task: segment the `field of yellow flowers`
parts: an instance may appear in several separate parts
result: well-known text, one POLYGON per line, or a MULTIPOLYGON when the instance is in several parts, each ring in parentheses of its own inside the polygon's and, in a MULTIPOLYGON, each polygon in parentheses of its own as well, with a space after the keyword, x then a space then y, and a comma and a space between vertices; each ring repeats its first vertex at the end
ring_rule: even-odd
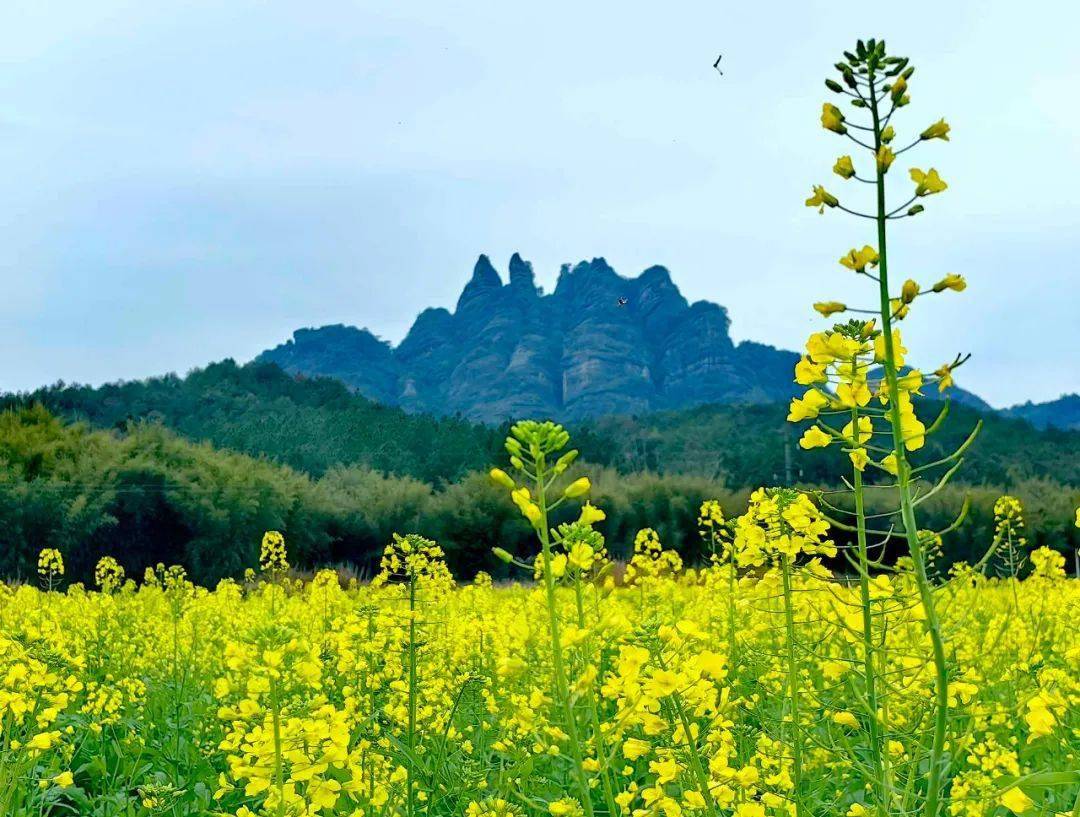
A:
POLYGON ((691 569, 648 528, 638 533, 629 565, 614 565, 598 527, 605 513, 585 500, 590 482, 570 471, 577 456, 564 429, 551 422, 517 422, 506 443, 510 469, 490 472, 534 529, 540 548, 528 559, 496 549, 496 556, 522 570, 523 583, 496 587, 485 575, 457 586, 436 543, 414 534, 393 537, 374 582, 344 586, 327 570, 306 582, 290 578, 285 538, 275 531, 263 537, 259 571, 208 589, 192 586, 181 567, 150 569, 137 586, 109 556, 97 564, 95 591, 63 584, 63 554, 48 549, 39 556, 40 587, 0 585, 0 817, 182 815, 253 817, 922 817, 1080 816, 1080 580, 1066 578, 1062 552, 1026 548, 1019 502, 1001 497, 994 539, 976 564, 939 565, 943 540, 964 518, 937 532, 919 528, 919 507, 956 473, 979 428, 951 455, 924 463, 919 452, 949 411, 924 424, 916 401, 930 385, 943 394, 968 356, 958 355, 929 375, 907 365, 899 324, 924 297, 965 290, 966 279, 952 272, 926 288, 911 279, 891 290, 886 248, 887 224, 923 213, 923 200, 948 188, 935 169, 909 168, 914 187, 907 203, 886 204, 886 175, 898 156, 926 141, 947 141, 951 127, 940 119, 894 152, 893 114, 908 105, 913 66, 872 39, 847 52, 826 86, 862 123, 826 102, 820 123, 864 151, 858 173, 851 155, 840 156, 832 171, 876 190, 872 213, 854 211, 818 184, 805 204, 874 221, 877 245, 850 249, 839 264, 875 285, 877 306, 861 308, 830 300, 814 305, 824 318, 850 311, 861 316, 811 335, 793 376, 807 391, 791 402, 789 420, 805 424, 800 446, 840 451, 846 492, 759 488, 743 514, 729 521, 714 501, 702 505, 699 523, 711 561, 691 569), (873 489, 898 499, 890 513, 867 513, 864 498, 873 489), (879 559, 890 539, 903 537, 908 555, 888 565, 879 559), (837 546, 834 529, 855 534, 853 545, 837 546))
MULTIPOLYGON (((111 559, 98 566, 99 591, 4 586, 0 594, 0 813, 7 815, 501 815, 851 815, 911 813, 923 785, 934 680, 917 592, 903 567, 870 583, 876 713, 868 709, 859 587, 833 578, 815 556, 791 569, 742 569, 720 555, 709 568, 690 570, 647 529, 638 536, 635 557, 618 583, 603 565, 603 543, 574 540, 553 563, 555 607, 549 610, 545 583, 495 586, 482 573, 471 585, 455 586, 435 544, 412 535, 394 540, 377 581, 343 587, 329 570, 304 583, 286 579, 284 541, 266 537, 261 575, 208 590, 190 585, 179 568, 151 571, 137 587, 111 559), (560 652, 554 653, 548 626, 552 611, 560 626, 560 652), (564 711, 555 680, 560 672, 567 682, 564 711), (873 740, 882 748, 880 767, 872 762, 873 740)), ((964 569, 940 589, 938 605, 950 649, 946 813, 958 815, 1075 814, 1080 745, 1080 582, 1065 578, 1060 554, 1036 553, 1030 578, 992 578, 964 569)), ((60 555, 45 553, 41 571, 49 586, 59 583, 60 555)), ((703 535, 714 536, 723 519, 708 502, 701 515, 703 535)))

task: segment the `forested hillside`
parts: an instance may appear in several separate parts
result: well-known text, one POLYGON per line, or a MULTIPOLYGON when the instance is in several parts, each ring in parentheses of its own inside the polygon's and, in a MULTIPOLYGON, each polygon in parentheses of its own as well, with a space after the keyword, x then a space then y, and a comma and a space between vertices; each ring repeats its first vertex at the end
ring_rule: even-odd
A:
MULTIPOLYGON (((67 554, 74 575, 84 577, 99 556, 111 552, 133 572, 158 561, 184 563, 200 581, 212 581, 252 565, 262 530, 285 529, 298 564, 347 563, 368 570, 393 531, 416 530, 441 541, 456 572, 465 576, 482 567, 500 576, 501 565, 489 557, 493 545, 529 552, 529 531, 514 508, 488 484, 484 471, 502 458, 503 431, 453 418, 436 419, 378 406, 331 380, 299 380, 268 364, 240 366, 228 361, 189 374, 97 388, 59 386, 7 400, 0 424, 0 574, 29 576, 40 547, 57 546, 67 554)), ((692 560, 701 555, 695 515, 702 499, 719 498, 731 515, 742 510, 749 488, 791 480, 807 488, 834 485, 824 456, 797 447, 798 430, 786 423, 784 405, 705 407, 661 414, 595 420, 571 428, 587 471, 596 481, 595 501, 609 514, 604 526, 612 552, 624 555, 638 529, 649 525, 692 560)), ((968 558, 992 535, 992 503, 1003 492, 1017 493, 1026 505, 1030 540, 1064 549, 1077 546, 1071 513, 1080 501, 1080 432, 1037 430, 1025 422, 954 407, 938 433, 917 456, 927 462, 961 441, 980 418, 987 426, 968 451, 963 484, 951 486, 924 506, 928 526, 945 527, 966 493, 975 501, 969 519, 946 541, 951 558, 968 558)))
POLYGON ((382 406, 350 392, 341 382, 328 378, 303 379, 287 375, 275 364, 250 364, 242 366, 228 360, 191 371, 185 378, 172 375, 97 387, 58 385, 18 397, 6 397, 6 406, 42 404, 57 414, 105 428, 122 428, 133 419, 159 422, 187 438, 254 455, 262 455, 317 476, 338 465, 359 465, 429 481, 454 480, 470 469, 483 468, 501 448, 502 433, 457 419, 405 414, 401 409, 382 406))
MULTIPOLYGON (((770 404, 750 406, 714 406, 634 417, 608 417, 593 422, 583 451, 589 458, 625 470, 683 471, 705 475, 735 487, 773 483, 821 483, 835 479, 835 462, 821 450, 804 451, 796 445, 802 429, 787 422, 787 405, 770 404)), ((951 403, 940 429, 917 454, 918 461, 932 461, 956 449, 980 420, 983 428, 966 452, 961 478, 968 483, 1008 487, 1033 477, 1080 488, 1080 432, 1055 429, 1036 430, 1027 422, 951 403)), ((945 408, 944 404, 926 399, 923 410, 930 419, 945 408)))
MULTIPOLYGON (((30 577, 41 547, 58 547, 65 555, 72 578, 85 580, 99 556, 112 554, 134 575, 157 562, 184 564, 195 579, 208 584, 256 564, 262 530, 284 530, 297 565, 344 564, 369 572, 394 531, 419 531, 440 541, 457 576, 468 576, 481 568, 501 577, 506 566, 491 557, 494 545, 531 555, 532 530, 482 471, 466 472, 456 481, 435 486, 410 477, 385 475, 361 466, 330 468, 319 479, 279 464, 187 441, 159 424, 136 422, 122 431, 65 423, 40 406, 0 412, 0 575, 30 577)), ((638 529, 649 526, 693 564, 704 556, 697 530, 697 511, 703 499, 718 498, 730 516, 744 509, 749 491, 701 476, 621 472, 586 462, 577 469, 594 479, 593 501, 608 513, 602 526, 615 556, 626 556, 638 529)), ((1026 504, 1030 541, 1064 549, 1080 543, 1071 522, 1080 491, 1046 480, 1027 479, 1010 487, 1026 504)), ((924 507, 926 525, 947 526, 965 494, 973 497, 972 511, 964 525, 948 539, 949 558, 969 558, 983 548, 993 529, 992 504, 1002 490, 996 486, 949 488, 924 507)), ((884 509, 889 498, 877 494, 873 506, 884 509)))
MULTIPOLYGON (((100 387, 56 386, 4 400, 7 407, 40 403, 61 416, 103 428, 122 428, 133 420, 159 422, 185 437, 255 456, 264 456, 316 477, 339 465, 358 465, 435 484, 455 481, 469 471, 482 470, 501 457, 505 426, 493 428, 452 417, 435 418, 373 403, 330 378, 305 379, 288 375, 272 363, 238 365, 229 360, 192 371, 187 377, 168 376, 100 387)), ((735 489, 785 481, 789 467, 793 480, 809 483, 832 480, 833 473, 821 451, 802 451, 795 443, 801 431, 786 422, 787 405, 773 403, 738 406, 717 405, 636 416, 613 416, 569 424, 585 459, 626 472, 650 471, 704 476, 735 489)), ((1024 421, 952 404, 942 429, 921 453, 931 460, 958 445, 980 419, 986 426, 967 453, 962 476, 967 483, 1007 487, 1031 477, 1080 487, 1080 432, 1049 428, 1039 431, 1024 421)), ((927 404, 928 416, 943 406, 927 404)))

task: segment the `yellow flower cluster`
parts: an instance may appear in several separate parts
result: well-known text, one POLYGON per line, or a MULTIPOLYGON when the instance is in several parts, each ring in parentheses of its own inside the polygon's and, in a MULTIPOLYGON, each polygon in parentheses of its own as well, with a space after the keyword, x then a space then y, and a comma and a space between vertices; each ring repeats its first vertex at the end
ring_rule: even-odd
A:
POLYGON ((44 580, 49 580, 63 576, 65 571, 64 562, 61 553, 56 548, 43 548, 39 554, 37 567, 39 576, 44 580))
POLYGON ((801 554, 836 556, 836 545, 830 540, 825 538, 830 526, 807 495, 794 489, 768 489, 760 488, 752 494, 747 512, 736 520, 734 544, 736 560, 741 567, 758 567, 781 558, 792 560, 801 554))
POLYGON ((391 541, 386 547, 380 563, 381 571, 373 580, 375 584, 380 585, 395 581, 410 582, 421 581, 444 585, 452 584, 452 578, 445 562, 445 555, 442 549, 436 542, 416 534, 401 535, 394 533, 391 541))
POLYGON ((1022 505, 1018 499, 1009 495, 1005 495, 998 498, 994 503, 995 535, 1014 543, 1017 548, 1026 546, 1026 540, 1023 535, 1024 526, 1022 505))
POLYGON ((283 535, 278 531, 267 531, 264 535, 261 543, 259 560, 260 568, 264 573, 285 573, 289 568, 286 553, 285 540, 283 535))
POLYGON ((678 572, 683 566, 682 559, 676 551, 664 548, 657 532, 651 528, 645 528, 638 531, 634 539, 633 554, 624 574, 624 580, 627 585, 639 584, 658 577, 678 572))
MULTIPOLYGON (((881 406, 888 406, 888 387, 883 377, 870 378, 870 371, 885 358, 885 340, 873 321, 854 321, 811 335, 806 344, 806 353, 795 366, 795 379, 798 384, 810 387, 803 395, 790 401, 788 421, 816 420, 825 411, 847 419, 846 424, 838 430, 820 420, 805 431, 798 444, 805 449, 825 447, 835 442, 840 443, 856 468, 862 471, 869 463, 888 473, 897 474, 896 454, 889 453, 881 457, 872 457, 867 446, 876 433, 887 439, 891 433, 886 410, 869 406, 875 397, 881 406)), ((909 369, 897 378, 899 414, 903 444, 909 452, 924 446, 926 428, 916 415, 911 395, 918 395, 924 383, 923 375, 918 369, 909 369)), ((898 367, 904 365, 906 352, 898 328, 892 331, 892 347, 898 367)), ((852 249, 853 264, 870 263, 868 255, 852 249)))
MULTIPOLYGON (((191 586, 178 568, 150 570, 150 583, 123 582, 105 592, 46 593, 32 586, 0 586, 4 631, 0 638, 0 774, 9 775, 0 795, 3 814, 21 817, 105 799, 130 813, 174 810, 236 817, 406 815, 408 808, 425 817, 580 817, 589 811, 637 817, 777 817, 801 806, 814 814, 874 814, 863 773, 870 723, 878 723, 900 809, 922 780, 932 678, 924 652, 923 614, 910 572, 875 575, 870 597, 881 640, 876 657, 889 692, 875 716, 867 711, 856 671, 860 658, 858 588, 833 579, 817 560, 834 554, 826 521, 808 495, 786 490, 758 490, 731 525, 717 503, 705 502, 699 515, 703 536, 732 534, 739 576, 724 562, 690 571, 650 528, 639 533, 626 584, 601 578, 606 552, 591 525, 567 524, 557 551, 576 580, 558 585, 554 602, 577 724, 574 738, 552 692, 553 655, 544 625, 547 603, 544 585, 451 584, 436 544, 418 537, 396 537, 384 557, 385 581, 344 586, 327 570, 310 581, 223 582, 213 591, 191 586), (798 673, 791 678, 778 639, 785 626, 777 559, 789 558, 798 673), (593 800, 583 803, 573 782, 580 767, 593 800), (417 577, 418 596, 411 606, 399 580, 417 577), (796 721, 787 707, 793 680, 802 701, 796 721), (801 779, 792 755, 801 747, 801 779)), ((1077 790, 1013 785, 1030 773, 1071 770, 1080 751, 1080 633, 1074 625, 1080 584, 1063 576, 1061 554, 1038 550, 1030 579, 972 577, 940 587, 942 622, 950 642, 953 767, 945 814, 979 817, 1029 801, 1030 813, 1068 813, 1077 790)), ((581 514, 594 523, 602 512, 588 504, 581 514)), ((1018 510, 1006 500, 1000 510, 1015 520, 1018 510)))
POLYGON ((109 593, 118 589, 123 584, 125 577, 125 570, 112 556, 104 556, 97 563, 94 573, 94 580, 97 587, 104 593, 109 593))

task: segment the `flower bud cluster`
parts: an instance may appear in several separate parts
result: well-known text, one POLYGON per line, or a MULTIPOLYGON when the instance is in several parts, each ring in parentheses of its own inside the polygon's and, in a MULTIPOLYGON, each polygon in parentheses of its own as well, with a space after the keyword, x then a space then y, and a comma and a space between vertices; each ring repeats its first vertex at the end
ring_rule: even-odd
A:
POLYGON ((286 553, 285 540, 283 535, 278 531, 266 531, 263 537, 260 549, 260 569, 266 573, 285 573, 289 568, 286 553))
POLYGON ((61 553, 56 548, 44 548, 39 553, 37 569, 40 576, 44 579, 56 578, 64 575, 65 570, 64 563, 61 553))
POLYGON ((453 586, 453 580, 445 561, 444 550, 434 541, 417 534, 408 534, 404 536, 394 533, 391 541, 385 548, 380 564, 380 573, 376 575, 373 584, 380 586, 395 581, 406 583, 411 583, 420 581, 442 585, 453 586))
POLYGON ((95 583, 103 593, 112 593, 123 585, 125 577, 125 570, 114 557, 104 556, 98 562, 95 568, 94 577, 95 583))
POLYGON ((835 556, 837 551, 835 544, 827 536, 830 526, 818 509, 806 494, 790 488, 759 488, 751 494, 748 511, 736 520, 734 544, 736 560, 741 567, 757 567, 783 558, 792 559, 801 554, 835 556))

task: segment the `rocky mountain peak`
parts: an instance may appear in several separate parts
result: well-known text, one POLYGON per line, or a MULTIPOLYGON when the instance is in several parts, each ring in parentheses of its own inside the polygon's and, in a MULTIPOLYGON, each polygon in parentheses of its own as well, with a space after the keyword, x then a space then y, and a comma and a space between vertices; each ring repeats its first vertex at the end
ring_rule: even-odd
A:
POLYGON ((677 289, 672 280, 670 273, 667 268, 661 265, 654 265, 642 272, 638 279, 639 283, 642 287, 671 288, 677 289))
POLYGON ((457 307, 459 311, 467 304, 479 296, 502 289, 502 280, 486 254, 481 254, 475 263, 472 275, 459 297, 457 307))
POLYGON ((510 259, 508 268, 509 272, 509 285, 512 289, 532 294, 538 294, 535 282, 535 276, 531 263, 522 259, 519 253, 515 252, 510 259))
POLYGON ((260 355, 291 372, 337 377, 365 396, 410 410, 462 415, 485 423, 529 416, 569 419, 605 414, 636 413, 713 402, 760 402, 785 399, 793 392, 791 372, 797 355, 758 344, 734 346, 728 333, 729 318, 724 307, 704 301, 689 305, 665 267, 653 265, 636 277, 621 277, 602 256, 562 267, 553 293, 543 295, 537 287, 532 265, 515 252, 509 261, 507 285, 486 254, 479 257, 454 309, 424 309, 400 345, 393 349, 366 331, 343 326, 299 331, 292 341, 260 355))

